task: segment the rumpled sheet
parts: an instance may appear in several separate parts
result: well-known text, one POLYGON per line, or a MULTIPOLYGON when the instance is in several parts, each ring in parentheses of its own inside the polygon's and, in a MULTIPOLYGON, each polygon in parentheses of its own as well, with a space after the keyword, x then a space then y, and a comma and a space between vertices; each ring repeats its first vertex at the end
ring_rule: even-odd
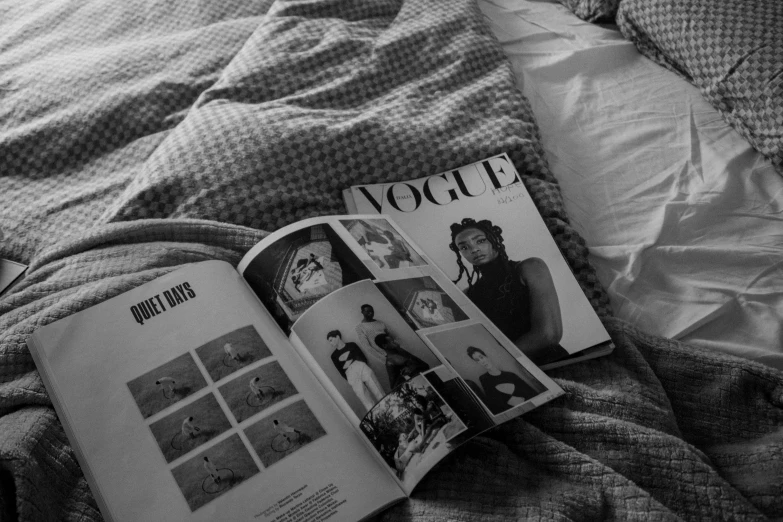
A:
POLYGON ((510 60, 520 89, 528 97, 535 113, 550 168, 558 180, 569 218, 590 249, 590 260, 608 292, 614 314, 645 331, 758 361, 783 371, 783 180, 772 164, 759 153, 712 108, 694 85, 643 56, 616 28, 583 22, 555 0, 481 0, 479 4, 510 60))
POLYGON ((584 243, 569 224, 556 184, 549 171, 527 102, 516 89, 509 65, 472 1, 343 2, 328 0, 264 3, 173 3, 133 1, 0 4, 0 119, 0 218, 6 237, 0 255, 31 263, 27 278, 0 302, 0 514, 4 520, 100 520, 100 516, 25 344, 34 329, 93 305, 190 262, 219 258, 233 263, 267 231, 306 216, 341 211, 340 190, 351 184, 400 179, 435 173, 507 150, 579 281, 608 328, 618 348, 611 356, 551 372, 568 393, 559 399, 472 442, 431 473, 410 500, 381 515, 381 520, 634 519, 758 519, 783 516, 783 375, 765 367, 641 333, 610 316, 606 298, 588 261, 584 243))

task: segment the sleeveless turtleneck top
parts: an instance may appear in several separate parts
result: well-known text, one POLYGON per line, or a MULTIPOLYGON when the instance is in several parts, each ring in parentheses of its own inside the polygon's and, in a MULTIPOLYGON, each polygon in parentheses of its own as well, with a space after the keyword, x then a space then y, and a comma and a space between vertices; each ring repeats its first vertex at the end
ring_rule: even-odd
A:
POLYGON ((478 267, 481 276, 478 280, 466 293, 473 303, 510 339, 514 340, 531 329, 529 293, 527 286, 521 282, 518 273, 518 261, 504 261, 499 257, 489 263, 478 267))

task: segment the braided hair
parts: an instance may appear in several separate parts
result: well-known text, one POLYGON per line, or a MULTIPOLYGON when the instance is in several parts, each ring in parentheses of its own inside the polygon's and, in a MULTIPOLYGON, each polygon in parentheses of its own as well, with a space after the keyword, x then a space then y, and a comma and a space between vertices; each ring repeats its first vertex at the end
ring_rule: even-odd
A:
POLYGON ((486 219, 477 221, 472 218, 463 218, 460 223, 454 223, 450 226, 451 234, 451 242, 449 246, 452 251, 456 254, 459 271, 457 279, 453 281, 456 285, 462 278, 465 273, 467 276, 468 290, 472 287, 474 283, 478 281, 481 274, 480 270, 477 266, 472 270, 468 269, 463 262, 459 249, 455 241, 458 234, 468 229, 477 229, 484 233, 491 245, 497 252, 504 264, 509 260, 505 248, 502 235, 502 230, 498 225, 493 225, 491 221, 486 219))

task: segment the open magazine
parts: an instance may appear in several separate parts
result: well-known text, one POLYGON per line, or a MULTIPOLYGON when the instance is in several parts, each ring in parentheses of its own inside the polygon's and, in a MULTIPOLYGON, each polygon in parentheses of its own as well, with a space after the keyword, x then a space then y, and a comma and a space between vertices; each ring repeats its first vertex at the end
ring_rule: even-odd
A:
POLYGON ((36 331, 27 343, 106 520, 232 520, 289 521, 360 520, 408 496, 424 475, 438 462, 471 437, 561 395, 562 390, 522 354, 391 220, 376 216, 333 216, 302 221, 273 233, 249 251, 237 268, 219 260, 192 264, 36 331), (368 222, 391 243, 386 249, 375 249, 365 240, 368 222))
MULTIPOLYGON (((546 370, 608 354, 615 348, 610 337, 587 299, 549 232, 509 157, 502 154, 454 170, 406 182, 354 186, 342 192, 349 213, 389 215, 462 290, 479 309, 538 366, 546 370)), ((366 240, 373 249, 391 248, 371 220, 366 220, 366 240)))

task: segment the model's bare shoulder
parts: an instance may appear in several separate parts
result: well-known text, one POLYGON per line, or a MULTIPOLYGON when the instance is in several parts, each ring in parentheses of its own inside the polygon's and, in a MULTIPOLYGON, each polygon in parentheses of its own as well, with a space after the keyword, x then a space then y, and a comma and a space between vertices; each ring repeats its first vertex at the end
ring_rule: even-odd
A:
POLYGON ((550 271, 546 263, 541 258, 535 257, 531 257, 521 261, 515 262, 515 268, 520 278, 526 281, 540 277, 551 277, 550 271))

